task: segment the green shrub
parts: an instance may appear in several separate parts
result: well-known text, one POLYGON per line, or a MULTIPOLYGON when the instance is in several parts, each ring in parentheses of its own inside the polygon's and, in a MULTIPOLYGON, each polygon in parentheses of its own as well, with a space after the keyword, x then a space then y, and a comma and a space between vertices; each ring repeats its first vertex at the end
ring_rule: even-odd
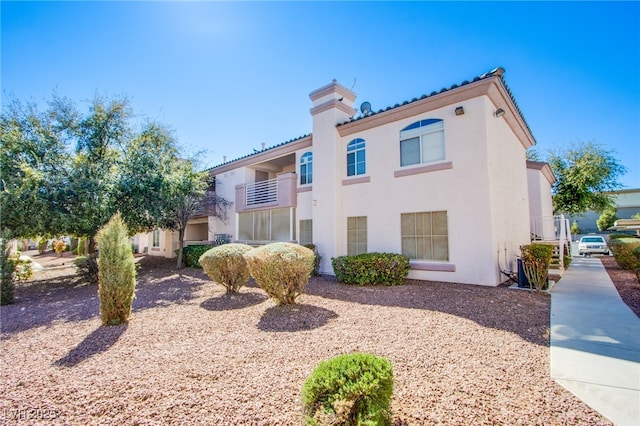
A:
POLYGON ((640 246, 640 239, 634 238, 629 238, 627 235, 627 238, 618 238, 609 241, 609 247, 614 256, 616 261, 621 268, 635 271, 636 267, 640 266, 639 261, 633 253, 634 249, 640 246))
POLYGON ((14 291, 15 287, 14 278, 14 263, 10 258, 10 251, 7 245, 8 239, 0 236, 0 305, 7 305, 13 303, 14 299, 14 291))
POLYGON ((321 258, 322 258, 317 250, 316 244, 310 243, 303 246, 313 251, 314 255, 314 263, 313 270, 312 272, 313 276, 319 276, 320 274, 320 266, 321 258))
POLYGON ((337 280, 345 284, 353 284, 362 286, 379 284, 388 285, 401 285, 408 274, 410 267, 409 258, 400 254, 384 253, 365 253, 360 255, 350 256, 343 256, 332 259, 332 264, 337 280))
POLYGON ((86 256, 81 256, 77 257, 74 261, 76 268, 76 272, 79 277, 83 280, 92 284, 98 284, 99 279, 98 276, 98 261, 97 254, 96 253, 86 256))
POLYGON ((553 248, 551 245, 539 244, 532 244, 520 246, 522 262, 525 274, 531 286, 540 292, 548 286, 548 271, 553 253, 553 248))
POLYGON ((100 314, 103 325, 116 325, 127 322, 130 315, 135 291, 136 279, 136 269, 127 228, 120 214, 116 213, 111 219, 98 233, 96 238, 99 248, 98 290, 100 301, 100 314))
POLYGON ((201 266, 199 262, 200 257, 206 252, 216 246, 210 245, 190 245, 183 248, 183 263, 188 267, 196 268, 200 268, 201 266))
POLYGON ((574 220, 570 228, 570 230, 571 234, 576 235, 581 233, 581 230, 577 222, 577 221, 574 220))
POLYGON ((633 257, 634 256, 636 261, 635 272, 638 282, 640 282, 640 247, 637 247, 632 250, 633 257))
POLYGON ((338 356, 330 360, 321 362, 305 382, 302 389, 302 400, 304 405, 305 421, 307 425, 368 425, 375 426, 392 424, 391 417, 390 401, 393 390, 393 375, 391 362, 384 358, 365 353, 355 353, 338 356))
POLYGON ((622 233, 613 233, 608 236, 609 240, 610 241, 623 238, 632 238, 632 236, 628 234, 622 233))
POLYGON ((250 271, 256 282, 269 296, 275 299, 281 304, 294 304, 295 300, 303 291, 313 269, 314 253, 309 249, 297 244, 283 242, 270 244, 253 249, 244 255, 250 271))
POLYGON ((32 261, 30 260, 20 259, 18 255, 18 259, 13 260, 14 266, 14 280, 23 281, 27 280, 33 276, 32 261))
POLYGON ((38 242, 38 247, 37 247, 39 254, 43 254, 46 250, 48 244, 48 240, 44 237, 42 237, 38 242))
POLYGON ((221 245, 210 249, 201 255, 199 259, 199 263, 207 275, 215 282, 222 284, 226 289, 228 293, 236 292, 244 285, 248 282, 250 275, 247 263, 244 257, 244 254, 254 249, 247 245, 234 243, 221 245))

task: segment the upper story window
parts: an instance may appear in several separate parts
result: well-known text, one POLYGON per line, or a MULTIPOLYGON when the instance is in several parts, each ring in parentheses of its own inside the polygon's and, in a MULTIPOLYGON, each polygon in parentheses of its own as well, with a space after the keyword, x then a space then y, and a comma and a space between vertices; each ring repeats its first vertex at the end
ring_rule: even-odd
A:
POLYGON ((300 184, 303 185, 312 183, 312 152, 307 152, 301 156, 300 161, 300 184))
POLYGON ((405 166, 423 163, 428 163, 445 159, 444 134, 444 129, 443 120, 439 119, 427 119, 413 123, 400 131, 400 144, 401 166, 405 166))
POLYGON ((365 140, 359 138, 353 140, 348 144, 347 149, 347 176, 361 175, 366 173, 365 140))

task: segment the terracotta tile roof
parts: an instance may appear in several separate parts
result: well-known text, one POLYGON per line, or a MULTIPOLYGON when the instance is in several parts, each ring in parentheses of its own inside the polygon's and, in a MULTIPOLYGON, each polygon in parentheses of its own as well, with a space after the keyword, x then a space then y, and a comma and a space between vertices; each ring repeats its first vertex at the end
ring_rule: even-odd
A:
POLYGON ((216 165, 204 170, 204 171, 208 171, 224 165, 238 161, 258 154, 289 144, 305 138, 311 136, 311 133, 309 133, 289 140, 273 146, 267 147, 261 150, 254 149, 254 152, 216 165))
MULTIPOLYGON (((471 83, 497 76, 500 78, 507 92, 530 133, 532 133, 530 128, 523 115, 510 89, 506 83, 503 76, 505 70, 501 66, 476 77, 472 81, 466 80, 459 84, 454 84, 447 88, 443 88, 439 91, 433 91, 428 95, 424 94, 419 97, 414 97, 413 99, 405 101, 371 113, 357 117, 352 117, 351 119, 337 125, 338 127, 342 125, 367 118, 423 99, 454 90, 459 87, 465 86, 471 83)), ((209 168, 204 171, 206 171, 256 155, 297 141, 312 135, 309 133, 261 150, 255 150, 251 153, 225 162, 209 168)))
POLYGON ((496 76, 499 76, 509 96, 521 117, 527 127, 527 130, 532 134, 531 130, 522 113, 509 87, 504 79, 503 75, 505 71, 501 66, 474 78, 470 81, 466 80, 459 84, 454 84, 447 88, 443 88, 439 91, 432 91, 429 95, 424 94, 419 97, 415 97, 409 101, 409 100, 381 109, 376 112, 372 112, 366 115, 361 115, 357 117, 354 117, 344 122, 337 125, 339 126, 361 120, 403 106, 440 94, 454 90, 460 87, 465 86, 471 83, 496 76))

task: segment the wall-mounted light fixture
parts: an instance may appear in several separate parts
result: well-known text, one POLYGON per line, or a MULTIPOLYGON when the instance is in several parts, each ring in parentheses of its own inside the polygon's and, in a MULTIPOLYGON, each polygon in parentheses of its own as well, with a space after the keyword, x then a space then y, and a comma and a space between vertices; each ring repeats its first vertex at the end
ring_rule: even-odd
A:
POLYGON ((461 106, 459 106, 455 108, 455 114, 459 116, 464 114, 464 108, 461 106))
POLYGON ((494 112, 495 117, 500 117, 504 115, 505 114, 505 110, 501 108, 499 108, 494 112))

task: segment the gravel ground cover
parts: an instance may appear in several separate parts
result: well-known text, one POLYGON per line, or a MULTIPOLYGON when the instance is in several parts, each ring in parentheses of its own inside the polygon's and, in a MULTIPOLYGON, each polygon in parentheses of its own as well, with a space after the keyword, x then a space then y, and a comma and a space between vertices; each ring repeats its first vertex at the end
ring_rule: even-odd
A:
POLYGON ((142 259, 132 320, 125 326, 100 327, 97 287, 77 281, 72 268, 49 270, 18 286, 15 304, 0 308, 2 334, 0 412, 1 424, 138 425, 300 425, 302 416, 299 390, 318 362, 346 352, 365 351, 389 358, 394 367, 393 409, 395 425, 598 425, 610 423, 549 378, 549 296, 500 287, 495 288, 432 282, 409 281, 400 287, 347 287, 328 277, 313 278, 296 306, 278 306, 252 283, 232 297, 196 269, 173 270, 173 261, 142 259))
POLYGON ((620 268, 616 262, 613 256, 602 256, 600 258, 616 288, 622 299, 637 316, 640 317, 640 284, 634 272, 620 268))

